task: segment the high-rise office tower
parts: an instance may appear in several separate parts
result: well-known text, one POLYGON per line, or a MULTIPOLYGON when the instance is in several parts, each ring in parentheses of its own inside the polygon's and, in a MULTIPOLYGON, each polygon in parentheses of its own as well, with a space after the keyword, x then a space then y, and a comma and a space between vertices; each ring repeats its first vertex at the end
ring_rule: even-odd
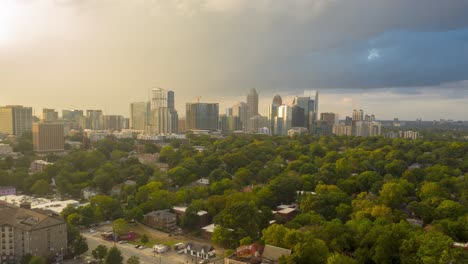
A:
POLYGON ((79 124, 83 126, 81 127, 84 128, 94 130, 101 130, 103 129, 102 122, 102 117, 103 113, 102 110, 86 110, 86 116, 84 124, 79 124))
POLYGON ((288 130, 291 128, 292 109, 291 106, 286 105, 282 105, 277 108, 277 116, 273 119, 275 119, 274 124, 274 131, 275 135, 287 135, 288 130))
POLYGON ((64 121, 73 122, 78 122, 79 118, 82 117, 83 117, 83 110, 62 110, 62 118, 64 121))
POLYGON ((186 103, 186 130, 211 130, 213 131, 218 129, 219 103, 201 103, 186 103))
POLYGON ((304 127, 308 128, 310 133, 312 134, 314 130, 314 126, 317 120, 318 106, 318 92, 309 91, 305 91, 307 92, 304 92, 304 96, 296 96, 293 101, 293 105, 296 105, 304 109, 304 127))
POLYGON ((44 108, 42 112, 42 120, 45 122, 56 122, 58 119, 58 112, 53 109, 50 109, 44 108))
POLYGON ((359 111, 355 109, 353 110, 352 119, 354 121, 363 121, 364 119, 364 112, 361 108, 359 111))
POLYGON ((333 113, 321 113, 320 116, 320 121, 322 121, 327 124, 332 126, 333 125, 337 123, 337 114, 333 113))
POLYGON ((156 88, 152 90, 152 94, 150 112, 148 120, 147 131, 151 134, 170 134, 178 132, 178 115, 176 109, 174 108, 175 104, 175 96, 173 91, 168 91, 164 89, 160 88, 156 88))
POLYGON ((167 94, 167 107, 171 109, 175 109, 175 95, 173 91, 168 91, 167 94))
POLYGON ((249 92, 247 96, 247 105, 248 109, 247 120, 254 116, 258 115, 258 94, 257 92, 253 87, 249 92))
POLYGON ((306 127, 305 124, 305 112, 303 108, 297 105, 293 105, 291 108, 291 127, 306 127))
POLYGON ((238 117, 240 121, 241 125, 241 129, 246 130, 247 128, 247 123, 249 118, 248 114, 249 116, 248 104, 244 102, 240 102, 232 106, 232 116, 238 117))
POLYGON ((31 131, 32 127, 32 107, 14 106, 5 106, 0 108, 0 133, 11 135, 20 136, 25 132, 31 131))
POLYGON ((270 121, 270 125, 269 130, 270 128, 270 133, 274 135, 276 134, 275 129, 276 125, 275 124, 275 118, 277 117, 278 113, 278 107, 282 105, 282 99, 280 95, 275 95, 273 99, 272 104, 269 105, 268 114, 268 120, 270 121))
POLYGON ((137 130, 145 130, 147 126, 148 120, 148 116, 150 112, 150 107, 149 109, 150 104, 147 102, 136 102, 130 104, 130 129, 137 130))
POLYGON ((113 132, 116 131, 121 131, 124 127, 125 118, 123 116, 119 115, 103 115, 102 118, 102 129, 104 130, 108 130, 113 132))
POLYGON ((37 123, 33 123, 32 131, 33 137, 33 143, 34 151, 39 152, 57 152, 64 151, 64 125, 61 123, 48 123, 41 122, 37 123))

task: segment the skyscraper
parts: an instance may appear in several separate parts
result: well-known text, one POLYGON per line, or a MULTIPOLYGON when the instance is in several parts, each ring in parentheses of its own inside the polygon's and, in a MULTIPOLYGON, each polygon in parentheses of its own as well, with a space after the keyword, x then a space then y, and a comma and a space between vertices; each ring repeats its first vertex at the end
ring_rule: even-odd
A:
POLYGON ((6 106, 4 107, 0 107, 0 133, 6 134, 10 135, 21 136, 24 132, 31 131, 32 127, 32 107, 14 106, 6 106))
POLYGON ((44 108, 42 112, 42 120, 45 122, 56 122, 58 119, 58 112, 53 109, 50 109, 44 108))
POLYGON ((213 131, 218 129, 219 103, 197 103, 186 103, 186 130, 211 130, 213 131))
POLYGON ((248 106, 249 105, 244 102, 240 102, 232 106, 232 116, 237 117, 238 117, 240 121, 241 129, 246 130, 247 128, 247 124, 249 117, 248 118, 249 113, 248 106))
POLYGON ((257 92, 253 87, 249 92, 247 96, 247 107, 248 109, 247 120, 254 116, 258 115, 258 94, 257 92))
POLYGON ((174 108, 175 102, 175 96, 173 91, 168 91, 161 88, 153 88, 152 93, 150 112, 148 120, 147 131, 151 134, 170 134, 178 132, 178 115, 176 109, 174 108))
POLYGON ((318 92, 309 91, 305 91, 307 92, 304 92, 304 96, 296 96, 293 101, 293 105, 296 105, 304 109, 304 127, 308 128, 310 133, 312 134, 314 130, 314 126, 317 120, 318 106, 318 92))
POLYGON ((137 130, 145 130, 148 122, 148 115, 150 111, 149 107, 149 103, 145 102, 136 102, 130 104, 130 129, 137 130))
POLYGON ((278 114, 278 107, 282 105, 282 99, 280 95, 275 95, 273 99, 272 104, 269 105, 268 114, 268 118, 270 123, 270 127, 269 128, 272 135, 276 134, 275 130, 276 124, 275 126, 275 121, 278 114))
POLYGON ((108 130, 113 132, 116 131, 121 131, 124 127, 125 118, 123 116, 119 115, 103 115, 102 118, 102 129, 104 130, 108 130))
POLYGON ((61 123, 45 123, 42 122, 38 123, 33 123, 32 131, 33 137, 33 143, 34 151, 39 152, 57 152, 64 151, 64 125, 61 123))

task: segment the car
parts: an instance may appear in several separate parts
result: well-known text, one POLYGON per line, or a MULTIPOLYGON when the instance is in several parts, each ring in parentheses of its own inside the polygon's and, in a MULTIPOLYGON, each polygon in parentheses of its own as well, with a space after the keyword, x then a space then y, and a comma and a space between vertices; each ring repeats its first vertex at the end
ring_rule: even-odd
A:
POLYGON ((91 229, 90 228, 89 233, 96 233, 97 231, 93 229, 91 229))
POLYGON ((136 247, 137 249, 141 246, 139 245, 135 245, 135 249, 136 247))
POLYGON ((185 250, 183 249, 181 250, 180 250, 176 253, 180 254, 184 254, 185 252, 185 250))
POLYGON ((125 244, 128 242, 126 240, 122 240, 117 243, 121 244, 125 244))
POLYGON ((204 259, 200 261, 199 260, 199 264, 205 264, 209 262, 208 260, 204 259))

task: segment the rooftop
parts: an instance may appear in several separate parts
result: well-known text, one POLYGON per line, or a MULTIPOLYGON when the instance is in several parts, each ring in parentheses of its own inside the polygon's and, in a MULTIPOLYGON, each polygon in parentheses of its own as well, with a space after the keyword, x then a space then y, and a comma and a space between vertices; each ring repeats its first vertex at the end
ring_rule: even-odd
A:
POLYGON ((47 226, 56 225, 65 223, 65 221, 61 219, 44 214, 31 210, 20 208, 0 208, 0 225, 9 225, 16 228, 27 231, 37 229, 43 228, 47 226))

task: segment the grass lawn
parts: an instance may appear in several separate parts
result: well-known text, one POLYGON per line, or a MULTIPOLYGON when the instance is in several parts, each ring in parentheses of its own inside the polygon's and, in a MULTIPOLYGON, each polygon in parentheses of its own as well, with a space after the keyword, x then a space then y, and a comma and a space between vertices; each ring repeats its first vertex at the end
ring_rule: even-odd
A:
POLYGON ((136 245, 143 245, 150 248, 154 246, 154 245, 161 244, 171 247, 171 249, 174 244, 181 242, 181 241, 174 239, 171 237, 167 235, 167 237, 160 236, 156 236, 145 230, 141 227, 137 225, 133 225, 135 226, 131 226, 131 230, 135 232, 136 233, 136 237, 134 241, 129 241, 129 243, 136 245), (142 244, 140 240, 143 233, 144 235, 145 233, 149 240, 147 243, 142 244))

